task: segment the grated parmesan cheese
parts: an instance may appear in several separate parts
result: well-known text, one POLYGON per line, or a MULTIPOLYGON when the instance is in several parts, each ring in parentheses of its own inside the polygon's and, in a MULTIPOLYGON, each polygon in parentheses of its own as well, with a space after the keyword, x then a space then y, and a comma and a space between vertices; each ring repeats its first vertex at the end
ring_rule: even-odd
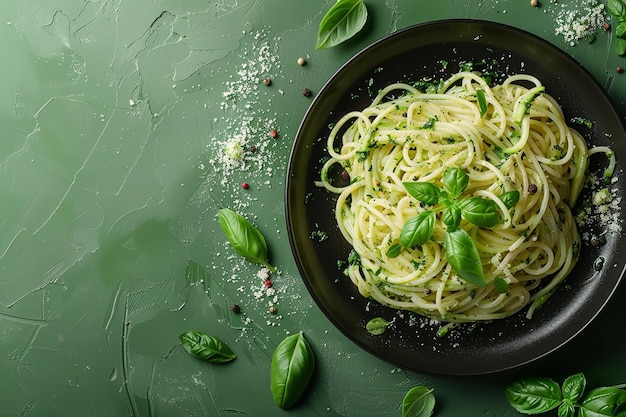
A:
POLYGON ((257 278, 264 280, 268 279, 270 276, 270 270, 266 267, 264 267, 257 272, 257 278))
POLYGON ((584 0, 577 4, 573 3, 561 4, 556 13, 555 19, 556 25, 555 34, 562 36, 567 43, 571 46, 575 46, 580 40, 592 38, 598 30, 602 28, 607 19, 605 11, 605 5, 596 0, 584 0))
POLYGON ((608 205, 611 201, 612 200, 612 196, 608 189, 607 188, 603 188, 603 189, 594 192, 593 197, 593 203, 598 206, 604 206, 608 205))
POLYGON ((224 146, 224 156, 226 157, 226 161, 234 163, 242 160, 244 149, 244 145, 241 137, 236 136, 226 142, 224 146))
POLYGON ((622 230, 621 215, 620 217, 622 198, 619 196, 617 172, 613 177, 609 185, 604 184, 604 179, 592 173, 587 177, 586 187, 593 190, 590 197, 588 197, 588 201, 584 202, 576 217, 576 221, 579 227, 583 230, 582 236, 583 241, 590 241, 595 235, 607 233, 612 234, 619 234, 622 230), (589 230, 594 222, 599 230, 596 234, 589 230))
POLYGON ((271 189, 271 181, 277 169, 275 150, 279 143, 276 139, 270 137, 268 132, 277 127, 276 115, 271 113, 266 101, 268 91, 262 82, 263 78, 271 75, 275 77, 281 75, 280 62, 277 53, 277 48, 268 40, 265 32, 254 32, 250 34, 252 41, 250 48, 241 51, 242 64, 225 84, 221 95, 222 101, 219 105, 221 116, 214 117, 215 134, 206 142, 211 155, 207 162, 200 163, 201 167, 211 166, 213 184, 219 184, 220 190, 232 194, 233 210, 240 211, 249 206, 253 200, 253 196, 240 193, 238 182, 232 180, 250 175, 256 179, 249 184, 257 190, 264 185, 271 189))

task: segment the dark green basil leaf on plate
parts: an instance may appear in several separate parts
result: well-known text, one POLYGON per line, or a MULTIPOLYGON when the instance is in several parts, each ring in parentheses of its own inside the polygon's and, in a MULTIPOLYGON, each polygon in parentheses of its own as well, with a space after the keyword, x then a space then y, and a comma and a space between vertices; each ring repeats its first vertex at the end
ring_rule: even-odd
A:
POLYGON ((457 204, 452 204, 444 209, 442 216, 442 221, 446 226, 448 232, 454 232, 459 226, 461 219, 461 211, 457 204))
POLYGON ((425 182, 403 182, 403 185, 409 194, 416 199, 421 202, 428 205, 434 205, 438 203, 440 198, 440 188, 433 183, 425 182))
POLYGON ((488 104, 486 100, 485 94, 483 90, 480 89, 476 91, 476 95, 480 113, 480 114, 482 118, 486 113, 488 109, 488 104))
POLYGON ((513 191, 505 192, 499 196, 500 199, 508 209, 510 209, 516 205, 520 198, 520 194, 519 191, 515 190, 513 191))
POLYGON ((469 183, 469 178, 468 174, 464 171, 457 167, 452 167, 447 169, 444 172, 442 180, 443 182, 443 188, 448 195, 449 199, 453 200, 460 196, 462 192, 466 189, 469 183))
POLYGON ((370 334, 375 335, 379 335, 385 332, 391 323, 385 319, 381 317, 377 317, 370 320, 366 325, 366 329, 370 334))
POLYGON ((470 222, 480 227, 489 228, 497 225, 500 221, 500 215, 498 211, 498 205, 493 201, 489 199, 478 197, 471 197, 461 200, 459 204, 463 217, 470 222))
POLYGON ((477 249, 470 235, 464 230, 460 228, 452 232, 446 232, 444 236, 444 249, 447 257, 452 267, 465 281, 478 286, 486 286, 483 268, 477 249))
POLYGON ((428 241, 434 232, 436 216, 434 212, 427 210, 408 220, 402 228, 400 236, 400 241, 403 246, 407 248, 411 248, 417 245, 423 245, 428 241))
POLYGON ((391 245, 386 252, 386 256, 390 258, 395 258, 399 256, 402 250, 402 245, 396 243, 396 244, 391 245))

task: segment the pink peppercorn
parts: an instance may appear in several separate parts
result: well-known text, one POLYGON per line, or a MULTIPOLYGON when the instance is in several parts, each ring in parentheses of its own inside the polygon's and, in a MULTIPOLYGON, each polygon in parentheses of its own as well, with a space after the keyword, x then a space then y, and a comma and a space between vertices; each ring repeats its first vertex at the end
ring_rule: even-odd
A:
POLYGON ((242 183, 242 188, 245 189, 249 189, 249 184, 247 182, 243 182, 245 183, 242 183))
POLYGON ((274 285, 273 284, 271 280, 270 279, 266 279, 264 282, 265 287, 270 288, 274 285))
POLYGON ((276 129, 272 129, 270 132, 270 136, 273 138, 277 138, 278 136, 278 131, 276 129))

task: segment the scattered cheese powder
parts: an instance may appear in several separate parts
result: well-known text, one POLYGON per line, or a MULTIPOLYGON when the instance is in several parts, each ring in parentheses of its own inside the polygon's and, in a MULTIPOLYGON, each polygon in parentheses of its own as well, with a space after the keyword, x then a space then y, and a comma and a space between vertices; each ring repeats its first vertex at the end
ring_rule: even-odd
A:
POLYGON ((583 231, 581 236, 583 241, 590 242, 595 236, 608 234, 620 234, 623 227, 620 214, 621 210, 622 199, 619 195, 619 190, 617 186, 619 182, 618 176, 614 174, 609 184, 605 184, 604 178, 592 173, 587 179, 586 187, 592 190, 591 195, 584 201, 576 217, 577 224, 583 231))
POLYGON ((561 4, 556 14, 555 19, 556 25, 555 34, 563 36, 564 40, 573 47, 581 40, 593 37, 598 30, 602 29, 607 19, 605 11, 605 6, 597 0, 584 0, 580 2, 561 4))
MULTIPOLYGON (((224 85, 220 107, 223 117, 213 119, 217 134, 208 141, 214 153, 209 161, 218 182, 224 190, 231 184, 233 175, 239 175, 243 172, 253 173, 257 181, 264 177, 271 178, 274 173, 275 158, 274 149, 277 145, 277 141, 269 136, 269 132, 276 127, 277 121, 275 115, 269 113, 269 106, 261 99, 270 100, 265 95, 267 87, 262 81, 269 75, 280 74, 280 65, 276 47, 272 47, 264 32, 249 33, 253 40, 250 49, 242 51, 243 64, 224 85)), ((259 183, 253 184, 258 187, 259 183)))

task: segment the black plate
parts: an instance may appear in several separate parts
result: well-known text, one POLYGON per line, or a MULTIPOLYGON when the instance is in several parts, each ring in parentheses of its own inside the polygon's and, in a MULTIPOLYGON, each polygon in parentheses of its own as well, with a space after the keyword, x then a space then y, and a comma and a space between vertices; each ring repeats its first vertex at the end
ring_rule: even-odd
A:
MULTIPOLYGON (((566 118, 581 117, 593 121, 593 128, 577 127, 591 145, 610 145, 618 157, 617 173, 622 173, 624 166, 619 157, 625 155, 624 127, 605 92, 591 75, 573 59, 547 42, 524 31, 496 23, 473 20, 446 20, 411 27, 387 36, 361 51, 336 72, 319 93, 302 121, 292 152, 288 169, 286 200, 287 225, 293 253, 300 272, 311 294, 327 317, 348 337, 369 352, 399 366, 422 372, 452 375, 470 375, 491 373, 509 369, 531 362, 557 349, 582 331, 605 305, 621 280, 626 256, 615 256, 626 251, 618 234, 608 236, 606 245, 598 247, 583 244, 580 261, 566 282, 530 320, 520 315, 491 323, 456 328, 445 337, 436 337, 437 325, 423 318, 384 307, 364 299, 338 266, 338 260, 346 260, 351 248, 338 231, 334 218, 335 197, 315 185, 325 153, 325 141, 331 124, 348 111, 367 107, 371 100, 371 93, 395 81, 416 81, 426 77, 442 78, 457 72, 462 62, 486 62, 494 70, 505 74, 528 73, 540 78, 549 93, 563 106, 566 118), (366 331, 365 325, 370 319, 379 316, 395 322, 383 335, 373 336, 366 331), (601 256, 606 259, 604 268, 598 272, 594 270, 594 261, 601 256)), ((593 157, 590 169, 599 171, 606 161, 602 156, 593 157)), ((616 185, 618 199, 623 197, 623 185, 616 185)))

